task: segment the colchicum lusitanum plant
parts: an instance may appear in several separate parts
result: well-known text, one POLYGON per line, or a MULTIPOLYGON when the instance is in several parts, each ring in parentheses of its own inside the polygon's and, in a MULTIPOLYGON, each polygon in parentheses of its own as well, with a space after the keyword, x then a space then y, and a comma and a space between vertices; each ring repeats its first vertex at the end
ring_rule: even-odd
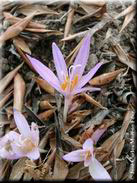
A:
POLYGON ((39 132, 38 127, 33 121, 31 124, 31 129, 28 124, 28 123, 25 118, 19 111, 15 110, 14 111, 14 118, 16 126, 20 133, 13 131, 8 132, 6 135, 0 138, 0 158, 8 159, 12 160, 17 159, 24 157, 28 157, 29 159, 34 160, 38 159, 40 156, 40 152, 38 147, 39 141, 39 132))
POLYGON ((94 147, 94 146, 102 135, 106 129, 97 129, 90 138, 87 139, 84 143, 82 147, 82 149, 79 149, 71 152, 63 156, 63 158, 65 161, 72 162, 80 162, 84 161, 84 166, 89 168, 89 172, 90 174, 94 180, 105 180, 110 181, 112 180, 109 174, 100 162, 95 158, 94 147))
POLYGON ((64 120, 66 123, 67 113, 69 108, 71 104, 73 96, 76 94, 83 92, 90 91, 99 91, 100 89, 101 88, 89 87, 84 87, 87 83, 94 75, 103 63, 99 63, 87 73, 88 74, 83 75, 84 70, 88 60, 90 48, 90 35, 88 34, 84 39, 81 47, 75 60, 73 65, 67 70, 67 68, 66 63, 60 50, 56 44, 54 42, 52 45, 53 58, 55 66, 57 72, 57 76, 47 67, 46 66, 36 59, 28 55, 27 56, 29 59, 31 63, 34 68, 44 80, 45 80, 53 87, 62 94, 63 94, 65 98, 64 107, 64 120))

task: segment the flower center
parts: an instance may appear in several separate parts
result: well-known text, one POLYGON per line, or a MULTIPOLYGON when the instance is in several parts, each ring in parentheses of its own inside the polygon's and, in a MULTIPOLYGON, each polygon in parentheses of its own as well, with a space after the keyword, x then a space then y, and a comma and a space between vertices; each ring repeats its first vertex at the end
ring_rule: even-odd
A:
POLYGON ((76 66, 72 65, 70 66, 68 71, 68 75, 63 75, 64 77, 64 82, 60 83, 62 84, 60 85, 62 90, 65 91, 67 90, 72 91, 78 83, 79 76, 78 72, 79 74, 79 72, 78 68, 82 66, 79 64, 75 65, 76 66))
POLYGON ((26 138, 25 138, 23 142, 23 146, 21 146, 21 150, 25 153, 31 152, 36 146, 35 145, 31 140, 32 139, 26 138))
POLYGON ((66 76, 66 77, 63 83, 61 83, 61 87, 63 91, 66 91, 66 89, 70 89, 71 92, 77 84, 78 82, 78 75, 75 75, 73 80, 70 80, 69 76, 66 76))
POLYGON ((86 160, 89 160, 91 157, 92 156, 90 151, 86 151, 85 156, 86 160))
POLYGON ((5 150, 9 152, 12 151, 11 143, 12 142, 8 141, 5 146, 5 150))

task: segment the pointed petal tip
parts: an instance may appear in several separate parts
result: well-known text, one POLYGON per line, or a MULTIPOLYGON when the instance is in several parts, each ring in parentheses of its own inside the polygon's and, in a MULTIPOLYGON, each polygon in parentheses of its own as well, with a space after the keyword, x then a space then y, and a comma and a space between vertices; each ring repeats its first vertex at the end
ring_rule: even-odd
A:
POLYGON ((84 157, 83 150, 75 150, 77 151, 73 151, 67 154, 62 157, 65 161, 72 162, 79 162, 84 160, 84 157))
POLYGON ((93 179, 100 181, 105 180, 106 181, 107 180, 112 181, 112 180, 108 172, 107 171, 99 161, 98 161, 95 157, 89 166, 89 172, 93 179))
POLYGON ((52 46, 56 46, 56 43, 54 42, 53 41, 52 46))

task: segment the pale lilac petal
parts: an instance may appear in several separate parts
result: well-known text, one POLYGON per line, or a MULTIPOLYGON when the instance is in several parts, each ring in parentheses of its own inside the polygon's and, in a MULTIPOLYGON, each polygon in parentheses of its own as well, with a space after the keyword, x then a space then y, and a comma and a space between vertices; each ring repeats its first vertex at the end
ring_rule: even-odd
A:
POLYGON ((83 149, 86 150, 91 150, 89 151, 93 152, 93 140, 90 138, 86 140, 83 145, 83 149))
POLYGON ((12 151, 8 151, 4 148, 1 148, 0 151, 0 158, 6 159, 13 160, 20 158, 20 156, 14 152, 12 151))
POLYGON ((17 127, 22 136, 26 137, 30 136, 30 128, 27 121, 23 115, 20 113, 22 112, 20 112, 15 109, 14 110, 14 119, 17 127))
POLYGON ((63 159, 66 161, 73 162, 77 162, 84 161, 84 157, 85 151, 81 150, 75 150, 77 151, 73 151, 63 156, 63 159))
POLYGON ((52 50, 53 54, 54 62, 58 76, 58 77, 60 80, 60 82, 64 82, 65 77, 68 75, 66 63, 60 50, 56 44, 54 42, 52 45, 52 50))
POLYGON ((73 95, 76 94, 88 91, 92 92, 95 91, 100 91, 101 89, 100 88, 92 87, 86 87, 82 88, 78 88, 74 89, 74 91, 72 93, 73 95))
POLYGON ((89 166, 89 170, 90 174, 91 175, 93 179, 98 180, 112 180, 109 174, 100 162, 95 158, 94 158, 89 166))
POLYGON ((95 145, 99 139, 107 129, 108 128, 100 128, 96 130, 91 137, 94 143, 95 145))
POLYGON ((38 148, 35 148, 34 150, 26 154, 26 155, 29 159, 34 160, 38 159, 40 157, 40 153, 38 148))
POLYGON ((38 147, 39 141, 39 131, 38 126, 34 123, 32 121, 31 128, 31 138, 34 144, 36 144, 38 147))
MULTIPOLYGON (((25 157, 26 153, 22 151, 23 147, 24 146, 20 144, 20 140, 18 139, 19 140, 13 143, 11 143, 11 146, 14 151, 14 153, 18 155, 20 157, 25 157)), ((20 138, 21 138, 21 137, 20 136, 20 138)))
POLYGON ((81 79, 78 84, 78 88, 82 88, 86 83, 89 83, 87 82, 91 79, 101 66, 102 64, 103 63, 98 63, 95 67, 90 70, 87 74, 81 77, 81 79))
POLYGON ((81 65, 81 67, 77 67, 77 69, 72 70, 72 74, 71 78, 73 78, 77 73, 79 77, 79 79, 80 79, 83 73, 88 60, 90 47, 90 40, 91 36, 88 34, 84 39, 82 43, 82 45, 75 60, 73 65, 75 66, 80 65, 81 65))
POLYGON ((1 139, 0 137, 0 148, 1 148, 7 143, 10 141, 10 142, 18 140, 18 139, 20 135, 17 133, 13 131, 8 132, 5 136, 4 135, 1 139))
POLYGON ((17 159, 21 157, 20 156, 19 154, 16 154, 15 150, 12 146, 13 141, 14 142, 17 142, 20 136, 19 134, 13 131, 10 131, 10 132, 5 135, 5 136, 0 139, 0 157, 2 158, 11 159, 9 160, 13 159, 17 159))
POLYGON ((59 81, 53 72, 47 67, 39 61, 37 59, 33 58, 28 55, 26 55, 29 59, 31 63, 34 68, 43 79, 47 81, 50 85, 60 92, 60 85, 59 81))

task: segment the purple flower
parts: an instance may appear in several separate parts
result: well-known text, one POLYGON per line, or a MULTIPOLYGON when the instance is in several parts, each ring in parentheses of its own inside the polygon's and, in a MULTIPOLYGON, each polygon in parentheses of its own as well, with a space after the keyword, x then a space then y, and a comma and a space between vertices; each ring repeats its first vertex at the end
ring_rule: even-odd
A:
POLYGON ((54 61, 57 73, 57 78, 55 75, 51 70, 36 59, 28 55, 27 56, 35 69, 43 79, 47 81, 54 88, 65 96, 64 113, 64 118, 65 122, 66 120, 67 113, 71 103, 73 95, 83 92, 90 91, 96 91, 100 90, 100 88, 88 87, 84 87, 89 80, 93 77, 102 64, 103 63, 99 63, 86 74, 87 75, 82 76, 86 65, 88 60, 89 53, 90 47, 90 35, 87 35, 84 39, 81 47, 75 60, 73 65, 71 65, 68 71, 67 68, 65 61, 61 52, 57 45, 54 42, 52 45, 52 49, 54 61))
POLYGON ((89 169, 89 172, 93 179, 98 180, 111 180, 111 178, 107 171, 106 170, 100 162, 94 157, 94 153, 93 140, 90 138, 86 140, 83 145, 83 149, 78 150, 74 151, 71 152, 63 156, 63 159, 70 162, 77 162, 84 161, 84 166, 87 167, 88 165, 89 169))
POLYGON ((20 133, 20 134, 14 131, 11 131, 7 133, 4 137, 0 138, 0 157, 3 158, 10 159, 12 160, 24 157, 28 157, 29 159, 34 160, 38 159, 40 156, 39 147, 38 149, 39 139, 39 132, 38 128, 36 124, 32 122, 31 126, 31 130, 25 118, 21 113, 16 110, 14 110, 14 117, 16 125, 20 133))

